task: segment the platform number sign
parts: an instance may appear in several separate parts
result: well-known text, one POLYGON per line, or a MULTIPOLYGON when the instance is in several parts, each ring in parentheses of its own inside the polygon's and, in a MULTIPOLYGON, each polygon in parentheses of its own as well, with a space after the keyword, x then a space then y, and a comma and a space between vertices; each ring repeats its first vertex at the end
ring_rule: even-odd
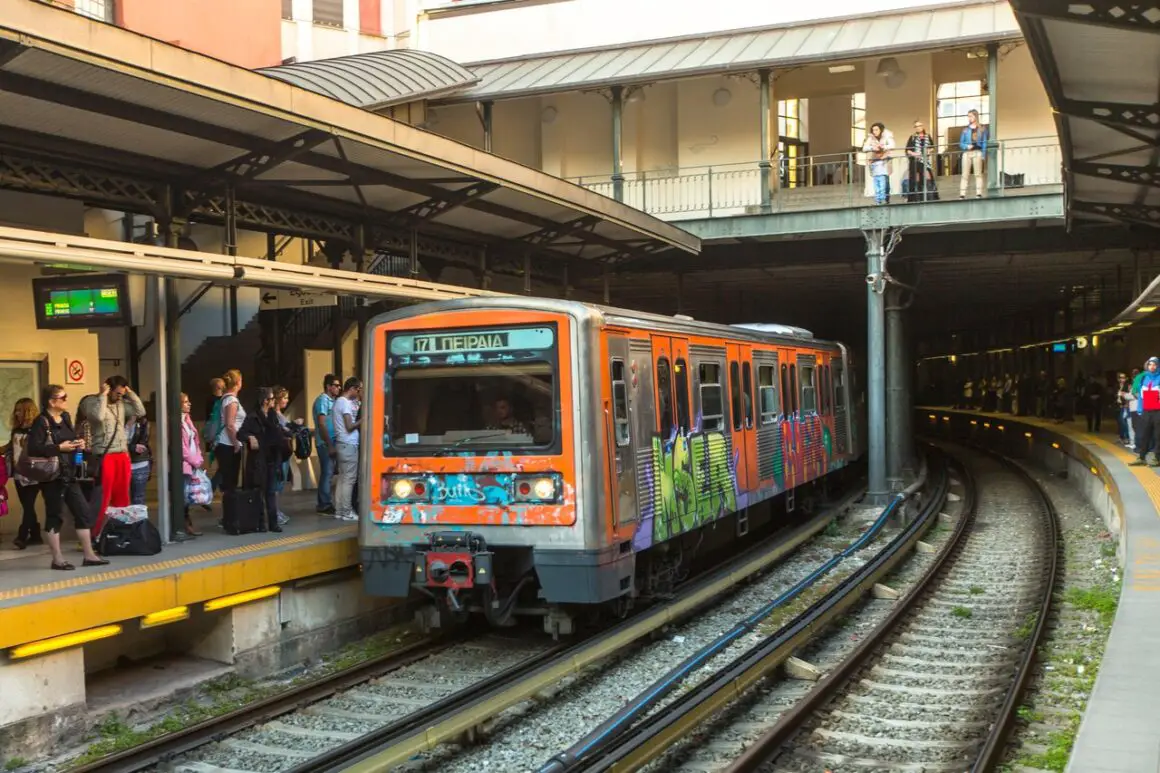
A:
POLYGON ((69 385, 77 385, 84 384, 86 379, 87 368, 85 360, 81 358, 66 358, 65 369, 65 383, 69 385))

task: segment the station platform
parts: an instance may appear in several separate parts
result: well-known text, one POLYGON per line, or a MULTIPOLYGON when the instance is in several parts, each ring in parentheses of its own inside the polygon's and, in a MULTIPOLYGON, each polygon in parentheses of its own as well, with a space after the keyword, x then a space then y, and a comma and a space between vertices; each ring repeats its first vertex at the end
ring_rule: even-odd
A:
POLYGON ((1115 420, 1104 419, 1101 433, 1087 433, 1085 420, 1060 423, 1043 419, 933 407, 916 408, 917 425, 932 436, 967 437, 1013 456, 1035 456, 1050 465, 1066 462, 1074 480, 1103 517, 1120 543, 1118 556, 1124 574, 1117 613, 1106 646, 1103 660, 1066 769, 1070 773, 1127 773, 1160 771, 1160 714, 1155 709, 1155 695, 1160 694, 1160 468, 1127 466, 1137 455, 1119 443, 1115 420))
POLYGON ((73 572, 52 571, 47 547, 31 547, 23 551, 13 550, 9 533, 0 546, 0 651, 28 643, 108 625, 133 621, 150 614, 358 566, 357 524, 343 522, 314 513, 314 492, 287 492, 282 497, 282 508, 291 519, 282 532, 229 536, 217 526, 221 505, 215 505, 212 513, 197 511, 194 525, 204 534, 186 542, 166 545, 160 554, 147 557, 115 557, 107 567, 81 568, 77 544, 70 530, 63 534, 64 555, 78 567, 73 572))

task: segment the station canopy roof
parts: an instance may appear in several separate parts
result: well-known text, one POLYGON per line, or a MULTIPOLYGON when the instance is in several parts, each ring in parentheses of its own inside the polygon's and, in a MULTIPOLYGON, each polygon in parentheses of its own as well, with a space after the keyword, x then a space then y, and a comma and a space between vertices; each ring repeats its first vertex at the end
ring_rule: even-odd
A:
POLYGON ((1091 0, 1082 4, 1058 0, 1010 0, 1055 110, 1065 167, 1069 214, 1075 217, 1160 226, 1160 2, 1125 3, 1114 0, 1091 0))
POLYGON ((937 50, 1021 39, 1022 34, 1007 2, 973 1, 893 12, 649 41, 620 46, 596 48, 473 63, 466 66, 481 79, 478 85, 441 101, 448 102, 495 100, 597 88, 615 85, 647 84, 665 80, 748 72, 763 68, 798 67, 810 64, 937 50))
POLYGON ((328 59, 288 64, 257 70, 263 74, 367 110, 376 111, 398 104, 449 95, 473 86, 479 82, 478 76, 450 59, 430 52, 406 49, 363 53, 328 59))
MULTIPOLYGON (((68 173, 54 171, 63 162, 96 166, 126 178, 124 198, 132 198, 135 175, 147 175, 172 185, 175 209, 196 219, 211 198, 232 184, 238 201, 348 220, 367 227, 423 234, 548 259, 615 262, 624 257, 677 249, 696 254, 701 244, 695 236, 621 203, 535 170, 279 80, 37 2, 0 0, 0 186, 13 187, 13 177, 5 175, 4 156, 29 153, 59 178, 50 193, 70 195, 68 173)), ((89 198, 78 186, 75 198, 89 198)))

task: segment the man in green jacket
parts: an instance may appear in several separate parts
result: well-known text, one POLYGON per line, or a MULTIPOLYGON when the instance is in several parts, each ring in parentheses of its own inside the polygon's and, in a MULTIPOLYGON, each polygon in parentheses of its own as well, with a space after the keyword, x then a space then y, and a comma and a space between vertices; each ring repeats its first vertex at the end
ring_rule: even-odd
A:
POLYGON ((1138 458, 1129 464, 1136 466, 1146 465, 1157 466, 1156 456, 1153 450, 1156 442, 1160 437, 1160 358, 1150 357, 1145 364, 1145 369, 1133 380, 1132 393, 1137 399, 1139 415, 1136 436, 1136 447, 1138 458))

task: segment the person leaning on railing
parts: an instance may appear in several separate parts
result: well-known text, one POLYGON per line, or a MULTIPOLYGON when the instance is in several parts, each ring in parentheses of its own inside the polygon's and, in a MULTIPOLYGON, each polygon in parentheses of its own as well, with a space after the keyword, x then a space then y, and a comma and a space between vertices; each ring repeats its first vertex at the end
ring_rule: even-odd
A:
POLYGON ((965 199, 968 191, 969 176, 973 173, 976 179, 976 198, 982 198, 985 184, 983 166, 984 155, 989 143, 988 128, 979 124, 979 113, 975 110, 969 110, 968 115, 968 125, 962 132, 959 139, 962 161, 960 188, 960 199, 965 199))

